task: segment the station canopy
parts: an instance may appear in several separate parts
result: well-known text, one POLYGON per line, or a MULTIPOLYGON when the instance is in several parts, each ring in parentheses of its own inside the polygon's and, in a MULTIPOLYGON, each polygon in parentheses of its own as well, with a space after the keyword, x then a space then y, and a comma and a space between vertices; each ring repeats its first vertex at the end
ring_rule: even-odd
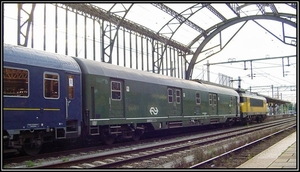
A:
POLYGON ((290 18, 290 14, 296 15, 296 3, 274 3, 270 4, 262 3, 205 3, 186 3, 183 1, 182 3, 178 2, 174 3, 119 3, 115 4, 103 3, 93 3, 89 5, 95 6, 110 12, 115 15, 119 15, 121 17, 125 17, 125 19, 147 28, 158 34, 171 40, 182 44, 186 47, 189 47, 192 52, 194 52, 205 38, 205 35, 215 30, 218 26, 238 17, 240 18, 248 16, 271 14, 289 14, 286 16, 290 18), (204 35, 203 37, 199 35, 204 35))
MULTIPOLYGON (((225 46, 235 34, 229 35, 226 40, 220 41, 221 34, 227 36, 222 29, 226 30, 232 25, 239 24, 240 28, 237 27, 236 33, 249 19, 264 27, 263 23, 269 19, 280 20, 279 27, 283 30, 295 29, 297 22, 297 1, 266 3, 256 2, 238 3, 232 2, 224 3, 220 2, 216 3, 203 2, 201 1, 191 3, 187 1, 166 2, 163 3, 154 1, 153 3, 137 2, 122 2, 110 3, 102 1, 98 3, 91 2, 87 3, 79 2, 75 2, 71 3, 62 1, 54 4, 71 10, 79 12, 90 18, 97 18, 109 23, 108 25, 103 25, 103 27, 109 27, 110 22, 118 27, 113 26, 111 30, 114 31, 120 28, 124 28, 135 32, 130 33, 151 38, 163 43, 165 47, 170 46, 177 49, 180 55, 185 54, 184 63, 188 64, 184 72, 180 71, 181 68, 176 69, 179 77, 188 79, 193 78, 192 75, 195 64, 200 64, 200 62, 222 50, 223 46, 225 46), (211 44, 209 48, 204 47, 209 41, 216 37, 219 42, 216 44, 211 44), (207 49, 215 49, 212 54, 206 53, 207 49), (220 32, 220 37, 214 35, 220 32), (288 27, 283 26, 288 25, 288 27)), ((272 35, 286 44, 295 46, 297 39, 296 32, 292 30, 295 35, 291 35, 280 32, 279 35, 275 35, 270 31, 272 35)), ((153 71, 160 69, 161 60, 153 61, 153 71)), ((103 55, 111 60, 112 53, 108 51, 113 49, 105 48, 103 55)), ((109 37, 107 41, 113 42, 109 36, 115 36, 108 32, 103 39, 109 37)), ((163 50, 159 51, 153 50, 158 55, 165 55, 163 50)), ((35 14, 39 15, 41 14, 38 10, 35 14)), ((252 31, 251 35, 257 34, 252 31)))
POLYGON ((290 103, 292 102, 282 100, 280 99, 273 98, 268 96, 262 95, 263 96, 266 98, 268 103, 271 103, 279 105, 290 103))

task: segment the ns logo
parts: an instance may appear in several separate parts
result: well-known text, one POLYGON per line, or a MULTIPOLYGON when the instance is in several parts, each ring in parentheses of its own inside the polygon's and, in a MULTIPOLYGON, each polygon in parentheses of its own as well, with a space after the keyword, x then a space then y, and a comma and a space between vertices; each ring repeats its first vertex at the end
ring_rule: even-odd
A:
POLYGON ((153 115, 157 115, 158 113, 159 112, 157 107, 151 107, 149 110, 150 114, 153 115))

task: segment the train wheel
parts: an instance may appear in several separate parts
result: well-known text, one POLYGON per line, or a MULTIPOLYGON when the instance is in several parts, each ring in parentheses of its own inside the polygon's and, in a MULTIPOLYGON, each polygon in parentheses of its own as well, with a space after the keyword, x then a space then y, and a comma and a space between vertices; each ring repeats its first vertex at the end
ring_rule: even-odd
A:
POLYGON ((42 141, 39 139, 34 139, 29 143, 24 143, 22 147, 22 151, 28 155, 33 156, 33 155, 37 155, 40 151, 42 148, 42 141))
POLYGON ((227 127, 231 127, 234 123, 234 120, 232 119, 227 119, 225 123, 226 128, 227 127))
POLYGON ((143 134, 143 132, 139 131, 135 131, 132 137, 132 138, 134 141, 138 141, 143 134))
POLYGON ((65 146, 67 148, 72 148, 70 147, 75 148, 79 146, 83 146, 82 147, 86 145, 82 143, 88 143, 86 142, 81 142, 83 141, 79 138, 70 138, 66 140, 63 140, 63 145, 59 145, 59 147, 65 146))
POLYGON ((101 137, 105 144, 110 145, 114 143, 116 137, 117 136, 113 135, 103 133, 102 132, 101 137))
POLYGON ((79 138, 70 138, 72 139, 68 139, 68 143, 73 144, 71 145, 75 145, 79 142, 79 138))

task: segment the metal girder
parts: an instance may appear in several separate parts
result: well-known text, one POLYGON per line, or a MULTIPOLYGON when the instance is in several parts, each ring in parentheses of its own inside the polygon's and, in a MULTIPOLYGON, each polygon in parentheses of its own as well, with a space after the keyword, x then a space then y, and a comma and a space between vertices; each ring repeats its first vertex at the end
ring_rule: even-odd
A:
MULTIPOLYGON (((268 4, 272 10, 274 12, 272 13, 265 13, 265 12, 264 8, 265 4, 260 4, 248 3, 241 5, 239 5, 235 3, 226 3, 227 6, 235 13, 237 17, 235 18, 229 19, 225 21, 223 21, 211 27, 203 32, 204 33, 209 33, 216 29, 217 29, 217 27, 224 24, 225 23, 240 17, 241 9, 251 5, 256 5, 259 9, 261 11, 262 15, 279 15, 275 6, 273 5, 275 4, 268 4)), ((196 38, 192 40, 187 47, 189 47, 189 48, 197 42, 200 38, 205 37, 206 37, 206 35, 200 34, 199 35, 195 37, 196 38)), ((284 16, 284 14, 280 14, 280 16, 284 16)), ((287 14, 285 15, 289 15, 291 14, 287 14)))
MULTIPOLYGON (((291 26, 296 28, 296 23, 292 21, 280 17, 280 13, 279 15, 262 15, 248 16, 241 18, 238 17, 228 21, 227 22, 222 24, 223 25, 216 24, 218 25, 213 26, 209 29, 207 30, 213 30, 200 45, 195 52, 195 53, 192 58, 188 67, 188 69, 186 72, 186 79, 190 79, 191 78, 192 70, 193 69, 198 56, 202 51, 205 45, 217 34, 228 27, 237 23, 250 20, 263 19, 279 21, 283 23, 285 23, 291 26)), ((201 60, 200 62, 208 58, 215 54, 211 54, 211 55, 201 60)))
MULTIPOLYGON (((194 11, 191 9, 196 8, 201 8, 201 9, 206 6, 204 6, 198 7, 199 3, 198 3, 195 5, 185 10, 181 13, 180 14, 176 12, 168 7, 161 3, 152 3, 152 5, 156 7, 169 14, 179 21, 184 23, 192 28, 197 31, 201 33, 205 31, 204 29, 194 23, 183 16, 181 14, 186 11, 191 10, 189 11, 194 11)), ((195 13, 196 11, 192 12, 195 13)), ((168 24, 167 22, 166 26, 168 24)), ((196 10, 198 11, 200 10, 196 10)))
POLYGON ((269 4, 270 8, 275 15, 278 15, 278 11, 274 4, 269 4))
POLYGON ((222 21, 225 21, 226 19, 224 16, 213 7, 209 4, 206 4, 206 7, 215 15, 222 21))
MULTIPOLYGON (((225 23, 219 23, 206 30, 207 33, 210 33, 215 30, 220 26, 224 24, 227 24, 225 23)), ((206 35, 201 34, 199 35, 187 46, 190 47, 201 38, 204 37, 208 36, 206 35)), ((290 18, 294 18, 297 16, 294 15, 281 13, 277 15, 273 15, 275 16, 282 17, 290 18)), ((234 18, 227 21, 225 22, 232 22, 230 21, 235 20, 239 18, 239 17, 235 18, 234 18)), ((265 16, 271 16, 274 14, 266 13, 265 16)))
MULTIPOLYGON (((278 12, 274 4, 259 4, 248 3, 241 5, 234 3, 225 3, 234 13, 238 17, 227 20, 215 9, 209 4, 202 4, 201 8, 206 7, 223 21, 205 30, 198 26, 193 22, 189 21, 188 17, 183 17, 182 13, 179 14, 173 10, 162 4, 157 3, 153 3, 153 5, 173 16, 179 23, 177 29, 171 31, 171 37, 166 37, 161 34, 163 33, 156 33, 150 29, 125 19, 125 15, 121 17, 111 12, 113 10, 106 11, 93 5, 88 3, 80 4, 62 3, 61 7, 73 12, 76 10, 76 14, 81 14, 97 20, 101 19, 114 24, 114 29, 119 30, 120 25, 124 28, 141 34, 152 39, 154 43, 163 45, 163 49, 160 54, 156 53, 162 57, 168 46, 178 49, 181 54, 194 54, 187 71, 186 72, 186 78, 190 77, 192 68, 194 67, 197 57, 201 53, 202 49, 209 41, 214 36, 226 28, 238 22, 244 21, 246 20, 240 18, 241 9, 249 5, 256 5, 263 15, 250 16, 254 19, 269 19, 269 16, 277 17, 270 20, 282 21, 282 23, 287 23, 295 27, 295 23, 291 21, 288 21, 288 18, 296 18, 296 15, 278 13, 278 12), (175 41, 171 39, 177 30, 183 23, 200 32, 200 34, 189 44, 187 46, 175 41), (204 37, 196 52, 191 51, 191 46, 204 37), (265 6, 268 5, 272 11, 271 13, 265 13, 265 6)), ((27 46, 30 28, 33 24, 33 16, 35 4, 32 4, 31 12, 27 12, 22 8, 22 4, 20 4, 18 14, 19 14, 18 23, 18 44, 20 45, 27 46), (28 14, 27 20, 23 23, 21 23, 21 14, 24 10, 28 14), (25 39, 24 43, 21 43, 21 39, 22 35, 25 39), (26 32, 22 32, 22 28, 27 27, 26 32)), ((107 27, 103 31, 104 35, 103 39, 108 39, 109 45, 102 48, 105 49, 104 55, 110 57, 109 62, 111 61, 112 50, 116 35, 112 36, 110 34, 112 29, 107 27)), ((297 3, 287 3, 285 4, 295 9, 297 8, 297 3)), ((185 10, 192 10, 194 8, 199 8, 197 4, 185 10)), ((129 11, 131 7, 129 8, 125 8, 125 14, 129 11)), ((163 27, 168 27, 169 22, 163 27)), ((22 15, 22 19, 27 19, 22 15)), ((32 31, 32 40, 33 38, 33 28, 32 31)), ((296 40, 296 38, 291 38, 292 40, 296 40)), ((32 42, 32 48, 33 46, 33 40, 32 42)), ((160 64, 156 66, 160 67, 160 64)), ((190 16, 193 15, 194 11, 190 16)))
MULTIPOLYGON (((282 40, 277 36, 267 29, 260 24, 258 22, 254 21, 255 23, 264 29, 269 33, 279 40, 280 41, 287 45, 296 46, 296 44, 290 43, 286 43, 285 40, 286 37, 291 38, 296 40, 296 37, 291 37, 285 36, 284 30, 283 28, 283 40, 282 40)), ((284 28, 284 26, 282 27, 284 28)))
MULTIPOLYGON (((168 21, 157 33, 158 34, 164 34, 160 32, 165 28, 170 31, 169 32, 168 34, 170 34, 168 42, 171 41, 173 36, 180 27, 184 23, 198 31, 198 32, 203 33, 204 30, 202 28, 190 21, 188 19, 204 7, 204 6, 201 5, 199 8, 199 4, 196 4, 191 7, 184 10, 179 14, 170 8, 161 3, 152 3, 152 5, 156 7, 173 16, 173 18, 168 21), (173 25, 174 27, 174 24, 177 24, 177 26, 173 31, 169 26, 169 25, 173 25), (187 13, 188 17, 184 17, 182 14, 186 13, 187 11, 191 11, 192 12, 188 14, 187 13), (175 23, 174 20, 177 20, 178 22, 179 23, 175 23), (196 10, 193 10, 193 8, 196 8, 196 10)), ((153 53, 157 53, 160 57, 161 58, 158 58, 156 62, 153 62, 153 67, 155 67, 157 68, 157 72, 159 73, 161 68, 164 54, 167 48, 168 43, 166 42, 162 51, 162 53, 160 53, 157 51, 159 50, 154 47, 155 46, 153 43, 153 53), (158 63, 158 65, 155 65, 155 63, 158 63)), ((190 53, 194 53, 192 52, 187 52, 190 53)))
MULTIPOLYGON (((108 21, 116 25, 118 25, 122 19, 118 16, 105 10, 90 4, 77 4, 61 3, 61 4, 74 10, 74 9, 92 17, 94 17, 98 19, 104 19, 102 20, 108 21)), ((128 20, 124 19, 121 24, 120 26, 121 26, 129 30, 131 30, 141 34, 158 41, 163 43, 168 42, 168 45, 169 45, 180 50, 184 52, 190 52, 190 49, 184 45, 180 43, 173 40, 172 41, 168 41, 168 38, 157 34, 153 31, 143 26, 128 20)))
POLYGON ((256 4, 258 8, 261 12, 263 14, 265 14, 265 7, 268 6, 269 6, 272 11, 275 15, 278 15, 278 12, 274 4, 256 4))
POLYGON ((265 4, 256 4, 256 5, 262 14, 265 14, 265 4))
POLYGON ((227 6, 235 13, 237 17, 240 17, 240 12, 239 14, 238 7, 239 5, 236 3, 226 3, 227 6))
MULTIPOLYGON (((112 63, 112 53, 114 45, 115 40, 118 34, 119 29, 126 16, 128 12, 131 8, 133 5, 132 3, 128 8, 128 10, 124 5, 120 4, 123 6, 124 10, 124 14, 122 18, 117 25, 115 35, 113 36, 111 35, 112 31, 111 25, 108 25, 111 27, 108 27, 104 28, 104 23, 102 26, 102 41, 103 43, 106 42, 105 39, 106 38, 110 41, 108 41, 109 43, 105 48, 104 44, 102 44, 103 48, 103 55, 108 57, 108 63, 112 63)), ((116 4, 107 12, 113 14, 115 13, 111 12, 112 11, 116 4)), ((105 57, 103 57, 101 58, 103 62, 107 62, 105 61, 105 57)))
POLYGON ((285 3, 288 5, 294 8, 295 9, 297 9, 297 3, 285 3))
MULTIPOLYGON (((17 44, 23 46, 27 47, 29 36, 29 32, 31 26, 32 28, 33 22, 33 17, 34 11, 36 4, 32 4, 31 10, 32 11, 28 12, 23 8, 23 3, 19 4, 18 5, 18 37, 17 44), (24 33, 22 32, 22 28, 25 27, 26 27, 26 32, 24 33), (25 37, 24 38, 24 42, 22 44, 21 41, 21 36, 25 37), (26 19, 24 23, 21 23, 21 18, 26 19), (24 15, 21 15, 25 13, 28 15, 29 16, 25 17, 23 16, 24 15), (24 13, 22 13, 23 11, 24 13), (26 24, 28 25, 25 25, 26 24)), ((33 34, 33 28, 32 30, 32 36, 33 34)), ((32 48, 33 46, 33 40, 32 42, 32 48)))

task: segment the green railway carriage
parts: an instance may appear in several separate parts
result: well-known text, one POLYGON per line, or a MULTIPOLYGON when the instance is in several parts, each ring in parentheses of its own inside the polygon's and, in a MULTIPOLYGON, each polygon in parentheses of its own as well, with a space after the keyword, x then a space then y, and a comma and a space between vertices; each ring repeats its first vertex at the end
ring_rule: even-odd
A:
POLYGON ((227 122, 227 115, 233 119, 237 114, 237 99, 238 95, 234 90, 207 85, 202 84, 194 81, 190 81, 132 69, 85 59, 75 58, 82 70, 83 92, 82 91, 84 115, 83 120, 87 135, 100 135, 104 141, 109 144, 118 136, 123 138, 126 137, 137 139, 146 131, 198 125, 203 125, 215 123, 227 122))
POLYGON ((237 92, 235 90, 217 86, 211 85, 207 86, 207 87, 209 103, 208 104, 208 111, 210 115, 210 117, 211 123, 215 122, 220 123, 229 122, 231 123, 235 121, 239 116, 239 96, 237 92))

